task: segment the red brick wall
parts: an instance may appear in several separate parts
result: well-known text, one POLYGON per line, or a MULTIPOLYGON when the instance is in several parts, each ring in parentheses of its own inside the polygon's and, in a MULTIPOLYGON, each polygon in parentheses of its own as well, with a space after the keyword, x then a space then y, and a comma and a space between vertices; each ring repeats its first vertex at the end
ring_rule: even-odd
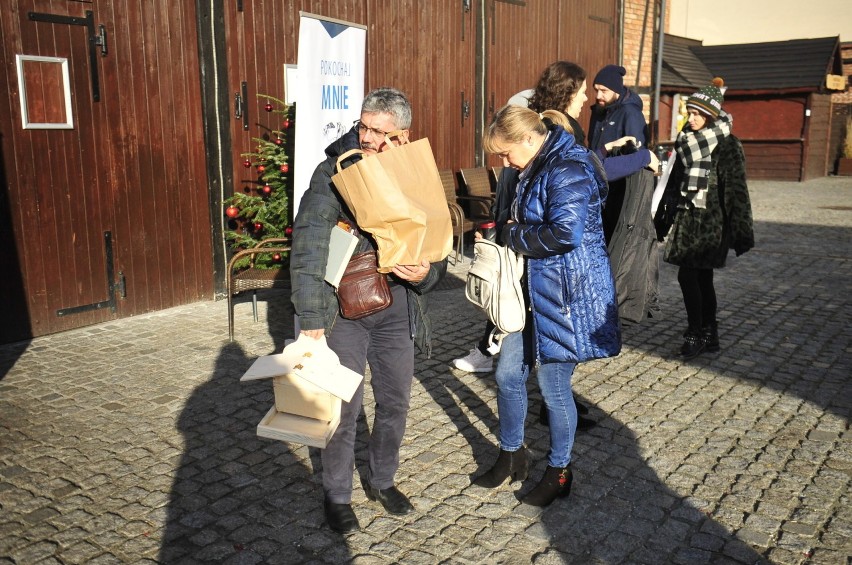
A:
MULTIPOLYGON (((646 119, 650 116, 651 97, 648 93, 652 86, 657 40, 655 36, 655 10, 659 8, 660 0, 624 0, 624 22, 622 51, 623 55, 621 64, 627 71, 624 84, 635 91, 639 91, 642 98, 646 119)), ((664 31, 668 30, 670 14, 670 4, 671 0, 667 0, 666 5, 666 14, 664 31)))

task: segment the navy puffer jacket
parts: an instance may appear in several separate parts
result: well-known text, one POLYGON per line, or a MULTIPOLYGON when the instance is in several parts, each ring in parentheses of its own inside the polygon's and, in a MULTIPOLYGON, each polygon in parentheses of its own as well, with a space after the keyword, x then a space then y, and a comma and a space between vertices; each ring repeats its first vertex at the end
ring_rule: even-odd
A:
POLYGON ((579 362, 618 355, 621 341, 615 289, 602 228, 601 211, 608 189, 599 161, 589 150, 576 143, 575 138, 561 127, 552 126, 543 147, 521 176, 512 210, 513 223, 505 225, 501 234, 508 246, 526 257, 528 290, 532 316, 536 359, 540 362, 579 362))

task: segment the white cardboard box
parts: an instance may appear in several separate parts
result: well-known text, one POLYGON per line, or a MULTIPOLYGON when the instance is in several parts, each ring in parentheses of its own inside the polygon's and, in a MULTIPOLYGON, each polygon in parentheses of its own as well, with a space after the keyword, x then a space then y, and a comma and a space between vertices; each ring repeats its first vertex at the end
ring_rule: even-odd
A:
POLYGON ((325 339, 316 340, 301 336, 297 340, 286 347, 282 353, 258 358, 239 380, 246 381, 272 378, 275 403, 257 426, 257 436, 325 448, 339 424, 341 401, 350 401, 363 376, 340 365, 338 357, 326 346, 325 339))

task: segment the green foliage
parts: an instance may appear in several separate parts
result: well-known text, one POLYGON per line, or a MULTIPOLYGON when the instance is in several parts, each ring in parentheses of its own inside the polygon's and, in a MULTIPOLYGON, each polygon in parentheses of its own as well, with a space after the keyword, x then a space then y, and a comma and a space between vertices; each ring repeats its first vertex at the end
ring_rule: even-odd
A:
MULTIPOLYGON (((254 152, 242 154, 249 170, 256 174, 256 180, 246 181, 224 203, 227 225, 224 235, 232 253, 256 246, 260 241, 272 238, 289 238, 290 214, 290 204, 292 197, 289 164, 290 157, 287 152, 291 108, 282 100, 268 95, 258 94, 259 98, 267 100, 275 119, 280 125, 280 129, 272 129, 260 126, 264 132, 262 136, 251 138, 257 147, 254 152), (236 216, 232 217, 228 212, 231 207, 236 208, 236 216)), ((255 268, 273 268, 280 267, 284 258, 276 261, 271 253, 254 255, 255 268)), ((250 259, 246 258, 237 264, 236 268, 248 268, 250 259)))

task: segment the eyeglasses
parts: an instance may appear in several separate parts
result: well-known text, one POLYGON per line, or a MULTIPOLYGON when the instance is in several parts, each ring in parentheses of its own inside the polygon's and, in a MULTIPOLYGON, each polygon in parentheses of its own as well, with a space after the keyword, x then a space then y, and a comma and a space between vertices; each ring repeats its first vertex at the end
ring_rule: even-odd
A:
POLYGON ((366 135, 367 132, 370 132, 375 138, 383 139, 387 136, 394 132, 385 132, 385 131, 367 126, 360 121, 361 120, 356 120, 353 125, 355 126, 357 130, 360 135, 366 135))

